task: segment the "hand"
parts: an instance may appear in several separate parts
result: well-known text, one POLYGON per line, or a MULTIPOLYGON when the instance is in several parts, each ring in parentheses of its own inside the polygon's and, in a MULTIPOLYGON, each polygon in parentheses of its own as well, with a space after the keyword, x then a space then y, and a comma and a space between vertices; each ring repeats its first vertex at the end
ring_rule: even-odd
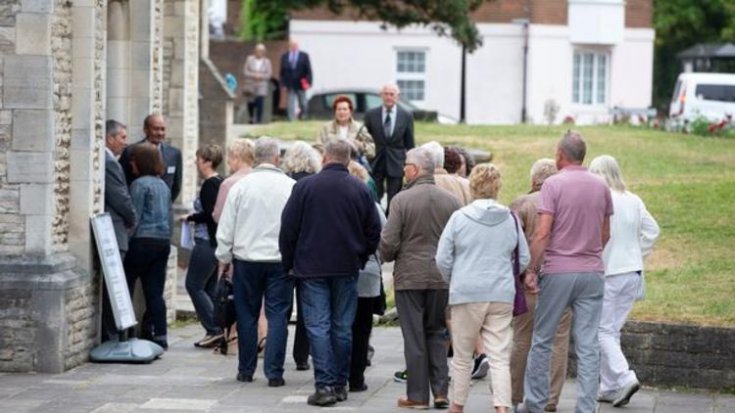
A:
POLYGON ((220 278, 225 278, 231 281, 232 265, 231 263, 223 263, 221 261, 218 265, 218 273, 220 278))
POLYGON ((531 270, 527 270, 525 274, 524 284, 528 292, 532 294, 537 294, 539 290, 537 282, 537 275, 535 271, 531 270))
POLYGON ((186 222, 188 218, 188 215, 182 215, 178 217, 178 221, 181 222, 186 222))

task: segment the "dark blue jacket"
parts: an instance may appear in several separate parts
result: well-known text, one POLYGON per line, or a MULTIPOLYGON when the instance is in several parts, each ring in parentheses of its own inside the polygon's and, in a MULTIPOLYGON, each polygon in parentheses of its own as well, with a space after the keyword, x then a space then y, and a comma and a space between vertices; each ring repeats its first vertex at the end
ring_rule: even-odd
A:
POLYGON ((320 173, 302 179, 297 182, 283 211, 279 241, 280 250, 285 271, 293 270, 294 277, 303 278, 358 275, 358 271, 363 268, 370 255, 376 251, 380 236, 381 227, 379 217, 367 185, 356 178, 351 176, 344 165, 331 163, 325 166, 320 173))

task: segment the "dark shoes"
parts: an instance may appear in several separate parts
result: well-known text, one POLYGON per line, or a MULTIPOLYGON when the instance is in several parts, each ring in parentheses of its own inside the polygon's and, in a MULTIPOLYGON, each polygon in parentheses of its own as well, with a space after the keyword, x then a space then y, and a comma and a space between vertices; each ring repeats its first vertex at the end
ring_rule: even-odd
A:
POLYGON ((337 402, 341 402, 346 401, 348 397, 348 393, 346 387, 344 386, 336 386, 333 388, 334 392, 337 402))
POLYGON ((219 345, 220 341, 224 339, 224 334, 220 333, 221 334, 213 334, 215 335, 208 334, 203 338, 194 344, 195 347, 206 348, 211 348, 219 345))
POLYGON ((248 383, 253 382, 253 376, 251 375, 247 375, 243 373, 238 373, 236 379, 240 382, 244 382, 248 383))
POLYGON ((308 361, 304 362, 297 362, 296 365, 296 370, 299 371, 305 371, 310 369, 310 365, 308 361))
POLYGON ((368 390, 368 386, 363 382, 363 383, 358 385, 354 385, 350 384, 349 389, 350 392, 361 392, 366 391, 368 390))
POLYGON ((337 398, 333 389, 327 386, 328 387, 317 388, 315 392, 307 398, 307 404, 314 406, 318 406, 322 407, 329 406, 336 404, 337 398))
POLYGON ((285 380, 282 378, 277 378, 275 379, 269 379, 268 382, 268 386, 271 387, 280 387, 285 385, 285 380))
POLYGON ((429 409, 429 405, 425 403, 411 400, 405 397, 400 397, 397 401, 397 406, 401 408, 416 409, 421 410, 425 410, 429 409))
POLYGON ((443 396, 436 396, 434 400, 434 408, 439 409, 447 409, 449 406, 449 402, 447 398, 443 396))

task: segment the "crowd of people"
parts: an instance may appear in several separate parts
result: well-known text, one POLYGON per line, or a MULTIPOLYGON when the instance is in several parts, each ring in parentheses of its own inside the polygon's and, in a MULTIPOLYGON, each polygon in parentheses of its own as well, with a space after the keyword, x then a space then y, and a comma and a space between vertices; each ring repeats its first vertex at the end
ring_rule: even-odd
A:
MULTIPOLYGON (((401 91, 392 83, 381 88, 382 106, 367 112, 363 123, 352 118, 353 104, 345 95, 333 100, 334 119, 315 132, 315 143, 293 142, 283 152, 279 140, 268 137, 235 140, 224 152, 218 145, 204 145, 195 153, 202 184, 190 215, 178 218, 195 226, 194 243, 185 284, 205 334, 194 346, 209 348, 228 338, 214 320, 214 286, 219 276, 231 278, 237 319, 238 382, 252 383, 261 350, 267 386, 283 387, 289 319, 295 303, 297 312, 293 357, 298 370, 314 369, 315 392, 307 398, 310 405, 329 406, 346 400, 350 392, 366 391, 365 370, 370 363, 372 319, 386 308, 381 263, 394 262, 393 289, 404 345, 405 369, 397 372, 394 379, 406 382, 406 394, 397 400, 397 407, 418 409, 439 408, 462 413, 472 379, 491 375, 492 405, 496 412, 555 412, 566 374, 569 339, 573 335, 577 357, 577 412, 594 412, 599 401, 623 407, 641 386, 620 348, 620 332, 635 301, 644 295, 643 259, 651 252, 660 230, 640 198, 627 190, 618 162, 609 155, 598 156, 585 168, 586 144, 580 133, 569 131, 559 140, 553 159, 539 159, 530 168, 530 190, 506 207, 497 200, 503 184, 501 168, 491 163, 477 164, 466 150, 432 141, 416 147, 412 116, 395 105, 401 91), (231 174, 225 180, 216 172, 224 159, 231 174)), ((144 120, 145 139, 126 148, 126 126, 108 120, 106 208, 112 216, 131 291, 139 278, 147 305, 140 334, 167 348, 164 289, 166 263, 174 219, 171 206, 181 187, 181 152, 165 143, 165 118, 154 114, 144 120)))

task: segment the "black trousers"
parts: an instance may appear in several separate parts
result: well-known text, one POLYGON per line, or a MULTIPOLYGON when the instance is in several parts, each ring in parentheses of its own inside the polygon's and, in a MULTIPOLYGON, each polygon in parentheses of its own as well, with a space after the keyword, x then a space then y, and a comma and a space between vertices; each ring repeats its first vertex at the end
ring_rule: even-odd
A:
POLYGON ((351 387, 361 387, 364 383, 364 372, 367 366, 367 356, 369 345, 369 341, 373 325, 373 315, 376 297, 371 297, 367 298, 359 297, 358 300, 356 313, 352 328, 352 342, 351 365, 349 383, 351 387))
POLYGON ((292 355, 295 363, 300 364, 308 362, 310 348, 307 333, 304 322, 300 297, 301 296, 300 291, 299 281, 296 279, 296 296, 297 316, 295 334, 292 355))
POLYGON ((377 186, 378 194, 378 200, 382 200, 383 194, 387 192, 388 210, 389 212, 391 199, 402 189, 403 183, 403 177, 397 177, 387 176, 384 171, 373 171, 373 177, 377 186))

